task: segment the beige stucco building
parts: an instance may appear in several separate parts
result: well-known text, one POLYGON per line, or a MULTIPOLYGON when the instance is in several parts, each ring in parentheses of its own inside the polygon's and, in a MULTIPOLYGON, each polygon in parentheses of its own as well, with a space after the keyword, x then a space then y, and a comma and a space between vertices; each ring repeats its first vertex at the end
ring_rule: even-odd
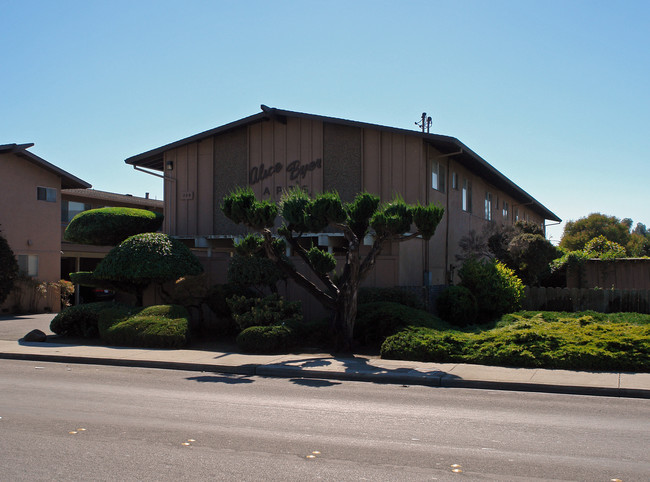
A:
MULTIPOLYGON (((223 282, 232 239, 245 231, 225 218, 219 207, 223 197, 237 186, 251 186, 259 198, 279 200, 284 188, 294 185, 304 186, 311 194, 336 189, 344 200, 350 200, 358 192, 364 190, 377 194, 386 202, 398 194, 410 203, 439 203, 445 207, 445 215, 434 237, 427 244, 418 239, 394 245, 383 251, 369 284, 389 286, 445 285, 454 275, 459 240, 473 230, 479 232, 487 222, 511 224, 520 219, 544 225, 546 221, 560 222, 557 216, 457 139, 445 136, 270 108, 262 105, 262 112, 134 156, 124 161, 138 169, 164 177, 165 233, 189 240, 216 282, 223 282)), ((336 252, 343 239, 335 233, 316 236, 318 244, 336 252)))
MULTIPOLYGON (((61 189, 82 189, 91 187, 90 184, 51 164, 28 150, 34 144, 9 144, 0 146, 0 229, 7 240, 18 261, 21 273, 42 282, 58 282, 61 278, 61 189)), ((55 295, 35 300, 37 310, 48 308, 54 311, 59 310, 59 301, 55 295)), ((7 310, 18 302, 13 295, 2 305, 1 310, 7 310)), ((24 293, 22 301, 28 309, 30 302, 31 293, 24 293)))

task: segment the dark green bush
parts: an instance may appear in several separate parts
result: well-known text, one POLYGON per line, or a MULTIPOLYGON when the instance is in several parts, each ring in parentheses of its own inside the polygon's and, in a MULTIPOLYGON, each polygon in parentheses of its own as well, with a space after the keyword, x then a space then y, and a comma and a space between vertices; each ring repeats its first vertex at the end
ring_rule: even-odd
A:
POLYGON ((104 208, 87 210, 74 217, 65 230, 64 240, 81 244, 104 245, 114 246, 119 244, 130 236, 141 233, 158 231, 162 225, 163 219, 162 214, 140 209, 121 207, 108 207, 104 208))
POLYGON ((449 286, 440 294, 437 300, 437 307, 439 316, 444 320, 455 326, 467 326, 472 324, 476 321, 478 314, 478 307, 476 299, 469 289, 462 286, 449 286))
POLYGON ((234 296, 226 301, 231 309, 233 318, 241 330, 254 326, 267 326, 277 324, 284 322, 294 322, 302 319, 302 310, 300 302, 289 302, 277 294, 273 294, 263 298, 249 298, 242 296, 234 296))
POLYGON ((238 335, 236 340, 239 347, 243 352, 250 353, 285 353, 290 351, 296 346, 297 338, 295 331, 288 326, 284 325, 274 325, 272 326, 252 326, 245 329, 238 335))
POLYGON ((425 309, 425 305, 419 296, 414 293, 397 287, 391 288, 365 287, 359 289, 358 294, 358 305, 369 303, 384 301, 398 303, 413 308, 423 310, 425 309))
POLYGON ((110 306, 112 302, 99 302, 97 303, 83 304, 69 307, 57 314, 50 323, 50 330, 55 333, 64 336, 91 338, 95 338, 99 336, 98 325, 101 311, 110 306))
POLYGON ((503 314, 515 311, 519 308, 524 292, 524 287, 520 279, 515 275, 513 271, 498 261, 490 260, 480 260, 472 258, 465 260, 459 272, 461 279, 461 285, 470 290, 477 300, 479 312, 479 318, 485 322, 496 318, 503 314))
POLYGON ((395 333, 406 326, 422 326, 442 328, 448 328, 447 324, 427 312, 397 303, 388 301, 368 303, 359 306, 355 323, 354 336, 356 341, 364 345, 374 345, 379 346, 385 338, 395 333))
POLYGON ((4 237, 0 234, 0 305, 4 302, 13 288, 14 282, 18 275, 19 268, 14 254, 8 243, 4 237))
POLYGON ((164 316, 138 314, 113 324, 103 332, 103 340, 110 345, 167 348, 178 348, 186 345, 188 334, 188 318, 168 318, 164 316))
POLYGON ((254 293, 249 289, 236 284, 227 283, 213 285, 208 291, 205 298, 205 302, 212 311, 220 318, 232 318, 232 312, 226 300, 235 296, 251 298, 254 297, 254 293))
POLYGON ((278 282, 286 279, 286 276, 273 261, 265 257, 258 255, 241 255, 237 254, 230 259, 227 276, 229 284, 236 285, 246 289, 253 287, 268 288, 275 291, 278 282))

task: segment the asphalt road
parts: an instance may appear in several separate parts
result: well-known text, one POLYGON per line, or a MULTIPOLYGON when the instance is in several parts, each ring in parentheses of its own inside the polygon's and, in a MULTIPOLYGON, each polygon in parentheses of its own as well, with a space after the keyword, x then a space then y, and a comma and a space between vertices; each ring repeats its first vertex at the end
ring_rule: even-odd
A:
POLYGON ((0 360, 0 480, 451 480, 635 480, 650 480, 650 400, 384 385, 368 383, 230 376, 209 373, 0 360))

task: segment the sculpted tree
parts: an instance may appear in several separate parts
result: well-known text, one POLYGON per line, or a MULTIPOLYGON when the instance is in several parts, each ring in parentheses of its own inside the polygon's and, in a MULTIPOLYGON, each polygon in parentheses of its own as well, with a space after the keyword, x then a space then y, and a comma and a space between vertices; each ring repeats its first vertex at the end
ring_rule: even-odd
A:
POLYGON ((141 209, 120 207, 105 207, 107 208, 92 209, 80 213, 73 218, 66 228, 64 237, 66 241, 84 244, 114 246, 133 235, 148 232, 155 232, 161 227, 164 218, 162 214, 141 209))
POLYGON ((288 191, 278 205, 269 201, 258 201, 250 188, 240 188, 224 198, 221 208, 226 216, 237 224, 243 224, 261 233, 248 236, 240 245, 246 245, 253 249, 262 248, 267 257, 275 263, 281 270, 309 292, 324 306, 333 312, 331 325, 337 350, 352 351, 353 333, 357 310, 357 296, 360 283, 374 267, 378 255, 387 243, 404 241, 420 236, 427 241, 433 236, 445 209, 435 205, 409 205, 399 198, 381 205, 378 197, 367 193, 359 193, 351 203, 343 203, 337 193, 322 193, 311 199, 308 194, 298 188, 288 191), (342 270, 335 274, 336 261, 333 255, 315 246, 305 246, 304 234, 324 232, 328 227, 342 231, 346 241, 345 249, 346 263, 342 270), (304 263, 308 273, 304 275, 285 255, 285 241, 304 263), (373 230, 373 243, 368 252, 361 255, 361 245, 369 230, 373 230), (284 241, 275 238, 272 231, 278 212, 285 221, 277 231, 284 241), (413 223, 416 229, 409 233, 413 223))
POLYGON ((119 245, 113 248, 99 263, 92 275, 97 280, 109 282, 118 289, 135 294, 137 298, 138 305, 142 305, 144 289, 152 283, 161 285, 169 281, 174 281, 184 276, 201 274, 203 269, 198 259, 182 242, 161 233, 144 233, 129 237, 119 245))

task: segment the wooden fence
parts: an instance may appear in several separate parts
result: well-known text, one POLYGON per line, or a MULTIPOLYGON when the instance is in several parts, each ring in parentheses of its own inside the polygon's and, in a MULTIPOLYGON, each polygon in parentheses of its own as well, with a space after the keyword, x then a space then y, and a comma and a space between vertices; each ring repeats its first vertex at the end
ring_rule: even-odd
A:
POLYGON ((595 289, 527 287, 522 306, 524 310, 565 311, 572 312, 588 310, 605 313, 620 312, 633 312, 650 314, 650 290, 637 290, 595 289))

